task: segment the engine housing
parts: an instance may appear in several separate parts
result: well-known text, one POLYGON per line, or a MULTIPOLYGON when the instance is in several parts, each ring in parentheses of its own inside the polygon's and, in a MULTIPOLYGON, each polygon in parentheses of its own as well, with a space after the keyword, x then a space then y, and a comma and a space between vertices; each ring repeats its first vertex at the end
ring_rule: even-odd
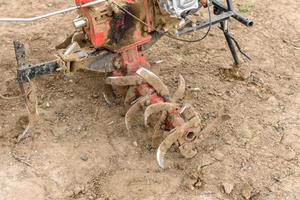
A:
POLYGON ((161 5, 168 13, 174 17, 181 18, 186 16, 196 11, 200 8, 200 5, 198 0, 161 0, 159 1, 161 5))

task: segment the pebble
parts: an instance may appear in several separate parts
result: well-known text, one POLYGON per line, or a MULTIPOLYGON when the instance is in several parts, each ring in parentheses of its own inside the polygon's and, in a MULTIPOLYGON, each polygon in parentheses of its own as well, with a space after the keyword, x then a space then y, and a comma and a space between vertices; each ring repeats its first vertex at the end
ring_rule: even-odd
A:
POLYGON ((133 144, 136 148, 138 145, 136 141, 134 141, 133 144))
POLYGON ((242 188, 242 196, 247 200, 249 200, 250 199, 252 195, 251 196, 253 189, 253 188, 250 184, 246 183, 242 188))
POLYGON ((86 161, 89 159, 87 155, 88 154, 82 154, 80 157, 81 160, 86 161))
POLYGON ((226 182, 223 182, 222 185, 223 190, 226 194, 230 194, 232 191, 234 187, 234 184, 226 182))

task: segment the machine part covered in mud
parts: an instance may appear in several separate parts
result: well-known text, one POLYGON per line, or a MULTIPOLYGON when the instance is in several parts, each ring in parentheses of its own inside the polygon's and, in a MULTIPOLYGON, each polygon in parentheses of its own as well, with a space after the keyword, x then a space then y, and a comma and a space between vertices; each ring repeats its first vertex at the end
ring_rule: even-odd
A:
POLYGON ((130 131, 132 127, 132 119, 138 111, 142 110, 144 114, 144 123, 146 127, 153 126, 154 130, 153 138, 158 136, 158 129, 167 133, 157 150, 157 161, 160 167, 165 168, 165 156, 172 145, 176 145, 182 155, 186 158, 193 158, 196 154, 195 141, 202 133, 209 132, 210 128, 201 130, 200 118, 192 105, 182 102, 186 86, 184 78, 180 75, 178 89, 172 95, 169 89, 159 77, 159 70, 150 65, 147 61, 145 51, 163 36, 173 39, 186 42, 197 42, 203 40, 208 34, 213 25, 218 24, 223 32, 234 61, 234 67, 239 65, 236 47, 244 57, 250 58, 242 51, 238 43, 229 32, 227 21, 232 17, 246 26, 252 26, 253 22, 242 16, 234 10, 231 0, 226 0, 226 6, 216 0, 191 0, 187 1, 171 0, 160 0, 156 1, 144 0, 75 0, 76 6, 44 15, 27 19, 23 18, 0 18, 0 22, 29 22, 78 9, 78 16, 73 22, 76 32, 69 37, 61 44, 57 46, 57 59, 44 63, 34 65, 26 63, 25 48, 21 42, 15 41, 15 49, 18 66, 17 71, 17 78, 27 106, 29 102, 23 86, 24 82, 29 82, 36 77, 57 72, 71 72, 80 69, 104 73, 106 76, 103 94, 107 103, 112 104, 116 103, 116 96, 122 96, 124 107, 126 128, 130 131), (179 38, 180 35, 196 31, 208 27, 207 33, 199 39, 189 40, 179 38), (187 17, 206 8, 210 19, 202 19, 201 15, 197 15, 201 19, 191 20, 187 17), (211 13, 211 5, 214 9, 214 17, 211 13), (156 118, 155 123, 151 123, 152 118, 156 118))
MULTIPOLYGON (((136 81, 135 85, 129 80, 127 85, 121 76, 120 80, 123 86, 129 86, 125 99, 125 106, 132 104, 126 113, 125 118, 125 123, 128 130, 130 131, 131 127, 131 119, 135 116, 137 111, 142 110, 144 111, 144 120, 145 126, 149 126, 149 118, 154 115, 160 115, 154 126, 154 134, 159 130, 156 130, 163 127, 164 131, 169 131, 168 135, 160 145, 157 151, 157 160, 159 165, 163 168, 165 167, 164 160, 165 155, 169 149, 174 144, 178 144, 181 154, 187 158, 195 157, 196 151, 194 147, 194 142, 197 136, 200 132, 200 118, 191 105, 186 104, 180 105, 178 101, 184 99, 185 87, 185 81, 181 75, 177 91, 171 96, 168 88, 159 77, 149 70, 145 68, 141 68, 136 73, 136 77, 131 77, 130 79, 141 79, 141 81, 136 81), (130 98, 133 101, 129 101, 130 98)), ((119 77, 110 77, 107 79, 114 79, 118 82, 119 77)), ((118 83, 113 86, 119 85, 118 83)))

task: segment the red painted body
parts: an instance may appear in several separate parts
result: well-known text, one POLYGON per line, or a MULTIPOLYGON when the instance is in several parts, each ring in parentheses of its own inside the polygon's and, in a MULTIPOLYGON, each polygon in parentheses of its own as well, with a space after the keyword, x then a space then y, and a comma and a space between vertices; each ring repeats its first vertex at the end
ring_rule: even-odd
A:
MULTIPOLYGON (((95 47, 99 47, 104 45, 107 41, 109 36, 108 35, 109 29, 110 31, 111 25, 110 18, 106 18, 100 25, 98 23, 97 26, 94 18, 88 10, 90 8, 81 8, 80 10, 84 15, 86 18, 88 22, 88 26, 87 26, 84 28, 83 29, 84 31, 88 36, 91 42, 95 47)), ((94 1, 95 0, 75 0, 76 5, 80 5, 94 1)), ((93 7, 101 6, 102 4, 98 4, 100 5, 96 5, 93 7)), ((103 5, 107 4, 108 3, 104 2, 103 1, 103 5)))
MULTIPOLYGON (((149 69, 150 66, 147 60, 143 51, 141 51, 139 47, 152 41, 152 37, 149 35, 143 36, 140 30, 138 29, 133 32, 133 38, 135 39, 130 42, 132 43, 126 43, 124 46, 120 45, 116 48, 112 50, 119 54, 122 59, 122 67, 114 70, 111 75, 115 77, 135 75, 137 70, 142 67, 149 69)), ((112 33, 112 18, 104 15, 100 22, 94 19, 98 16, 90 14, 93 13, 87 8, 81 8, 80 10, 88 22, 88 26, 83 29, 83 30, 87 35, 94 46, 97 47, 105 46, 110 40, 110 35, 108 35, 112 33)), ((155 104, 159 103, 166 102, 165 98, 158 94, 152 86, 146 83, 136 86, 136 97, 145 96, 150 95, 150 104, 155 104)), ((179 126, 183 123, 182 118, 179 117, 179 109, 178 108, 168 111, 169 116, 165 123, 165 129, 170 130, 177 126, 179 126)), ((141 0, 143 4, 145 10, 145 16, 147 25, 147 29, 148 33, 152 31, 152 17, 146 13, 148 13, 149 6, 149 0, 141 0)), ((125 18, 121 18, 114 25, 115 32, 119 30, 126 24, 125 18)), ((104 10, 108 4, 107 2, 103 2, 103 4, 96 5, 93 7, 99 11, 104 10)), ((81 5, 95 0, 75 0, 76 5, 81 5)), ((134 0, 122 0, 128 4, 133 4, 137 2, 134 0)))

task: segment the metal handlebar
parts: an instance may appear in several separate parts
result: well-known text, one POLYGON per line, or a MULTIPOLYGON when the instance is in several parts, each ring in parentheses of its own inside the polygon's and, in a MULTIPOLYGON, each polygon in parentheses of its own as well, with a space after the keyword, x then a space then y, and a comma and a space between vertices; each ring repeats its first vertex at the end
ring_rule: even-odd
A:
POLYGON ((57 15, 73 11, 78 9, 87 7, 102 3, 108 1, 106 0, 97 0, 92 2, 91 2, 81 5, 74 6, 72 7, 60 10, 49 13, 43 15, 31 17, 25 18, 11 18, 7 17, 1 18, 0 16, 0 23, 7 23, 11 22, 13 23, 24 22, 26 23, 35 21, 46 18, 57 15))

